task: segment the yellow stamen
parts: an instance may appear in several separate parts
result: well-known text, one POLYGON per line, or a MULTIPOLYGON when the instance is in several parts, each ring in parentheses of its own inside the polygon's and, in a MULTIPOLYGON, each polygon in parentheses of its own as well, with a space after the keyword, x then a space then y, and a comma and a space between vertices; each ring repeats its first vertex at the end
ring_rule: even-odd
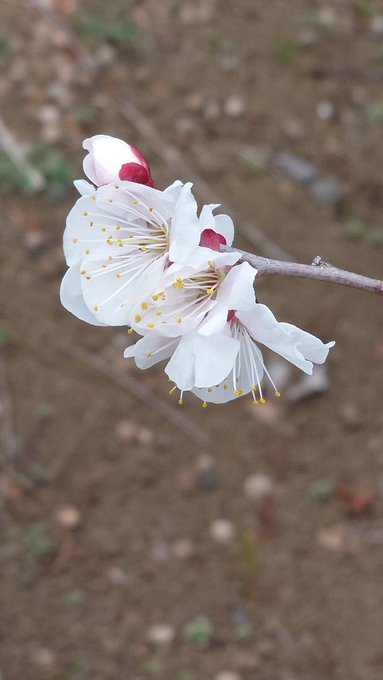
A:
POLYGON ((208 404, 205 400, 202 404, 202 408, 207 408, 208 404))
POLYGON ((147 310, 148 308, 148 303, 146 302, 142 302, 141 305, 142 310, 147 310))
POLYGON ((132 332, 134 332, 132 328, 129 328, 127 331, 127 333, 130 335, 134 333, 132 332))
POLYGON ((151 323, 147 324, 147 326, 149 329, 153 329, 155 326, 155 324, 154 323, 151 323))
POLYGON ((277 398, 281 397, 281 393, 277 390, 276 392, 275 390, 275 395, 277 398))
POLYGON ((73 244, 77 244, 78 242, 78 238, 73 238, 72 240, 73 244))
POLYGON ((135 317, 135 322, 137 323, 141 322, 142 318, 138 313, 135 317))

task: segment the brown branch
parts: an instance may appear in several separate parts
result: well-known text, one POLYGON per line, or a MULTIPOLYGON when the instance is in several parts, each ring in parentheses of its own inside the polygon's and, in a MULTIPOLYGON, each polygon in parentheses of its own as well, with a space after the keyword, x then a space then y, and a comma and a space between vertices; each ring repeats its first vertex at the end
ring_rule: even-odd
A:
POLYGON ((256 255, 237 249, 221 246, 221 251, 236 251, 242 253, 242 261, 247 261, 258 270, 257 278, 267 275, 287 276, 310 279, 334 283, 344 285, 374 293, 383 294, 383 281, 340 269, 322 260, 320 256, 317 256, 310 265, 278 260, 274 260, 256 255))

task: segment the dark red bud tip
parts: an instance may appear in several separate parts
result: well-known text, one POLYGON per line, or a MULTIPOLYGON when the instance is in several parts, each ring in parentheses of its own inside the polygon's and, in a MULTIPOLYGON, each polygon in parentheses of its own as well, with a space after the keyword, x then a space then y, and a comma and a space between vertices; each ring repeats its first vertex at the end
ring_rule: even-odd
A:
POLYGON ((150 173, 147 168, 137 163, 131 162, 133 163, 127 163, 122 165, 119 174, 119 178, 123 181, 130 181, 145 185, 152 187, 156 187, 155 186, 150 173))
POLYGON ((235 315, 235 310, 229 310, 227 316, 227 321, 230 322, 233 318, 235 315))
POLYGON ((226 245, 226 240, 224 236, 218 233, 211 229, 204 229, 201 234, 200 242, 200 246, 209 248, 215 251, 220 252, 220 245, 226 245))

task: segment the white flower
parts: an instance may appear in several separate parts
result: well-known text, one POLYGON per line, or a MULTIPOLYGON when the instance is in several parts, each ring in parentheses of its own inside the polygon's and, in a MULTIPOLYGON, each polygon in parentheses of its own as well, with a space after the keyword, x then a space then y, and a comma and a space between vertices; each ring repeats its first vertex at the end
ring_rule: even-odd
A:
POLYGON ((83 148, 89 152, 84 159, 83 164, 84 172, 93 184, 97 187, 110 183, 122 181, 132 181, 154 187, 149 165, 146 160, 135 147, 117 138, 106 135, 96 135, 83 141, 83 148))
POLYGON ((170 392, 180 389, 179 403, 183 403, 183 391, 193 391, 202 401, 205 407, 208 402, 217 403, 224 403, 251 392, 254 405, 265 402, 262 387, 262 380, 265 374, 273 386, 276 396, 280 395, 266 367, 257 341, 276 352, 308 374, 312 373, 314 363, 322 364, 326 360, 329 350, 336 343, 332 342, 324 344, 316 337, 290 324, 277 321, 271 311, 265 305, 255 304, 251 310, 231 312, 222 329, 209 335, 203 334, 203 326, 187 335, 176 338, 167 338, 156 332, 146 335, 133 346, 127 348, 123 356, 129 357, 133 356, 138 367, 146 368, 164 359, 171 358, 164 370, 174 385, 170 392))
MULTIPOLYGON (((312 374, 314 364, 321 364, 325 362, 330 348, 334 346, 334 341, 325 344, 315 336, 302 330, 291 324, 277 321, 269 308, 262 304, 257 304, 250 310, 232 312, 222 331, 226 335, 239 342, 240 348, 230 372, 220 384, 212 381, 207 391, 193 390, 204 402, 223 403, 244 395, 251 393, 255 405, 265 402, 262 387, 262 380, 265 375, 272 384, 276 396, 281 396, 265 365, 262 354, 256 343, 261 343, 281 356, 308 374, 312 374)), ((211 343, 215 342, 215 335, 210 335, 211 343)), ((172 375, 168 374, 171 379, 175 379, 177 374, 172 375)), ((205 333, 207 326, 199 331, 205 333)), ((219 330, 217 324, 215 331, 219 330)))
POLYGON ((79 199, 69 214, 64 235, 64 251, 70 269, 64 277, 61 288, 61 299, 63 306, 80 318, 96 324, 123 325, 130 323, 128 311, 137 299, 141 299, 157 287, 169 261, 184 264, 199 245, 201 226, 196 214, 197 206, 191 191, 191 184, 182 185, 179 181, 163 192, 134 182, 120 182, 115 184, 109 184, 79 199))
POLYGON ((240 252, 220 253, 200 247, 189 258, 187 264, 173 264, 165 271, 160 283, 161 288, 154 290, 152 295, 146 298, 137 300, 130 313, 132 328, 141 334, 155 330, 168 337, 175 337, 188 333, 202 324, 209 328, 216 319, 221 319, 223 328, 230 309, 250 309, 255 303, 253 284, 256 270, 246 263, 232 267, 240 258, 240 252))

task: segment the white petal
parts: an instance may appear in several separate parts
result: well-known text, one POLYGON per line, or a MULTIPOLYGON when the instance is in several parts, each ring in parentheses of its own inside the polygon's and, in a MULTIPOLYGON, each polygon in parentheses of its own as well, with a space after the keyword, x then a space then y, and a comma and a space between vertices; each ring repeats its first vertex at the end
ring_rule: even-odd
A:
POLYGON ((214 308, 209 313, 198 331, 200 335, 208 335, 222 331, 227 321, 227 314, 229 310, 242 310, 251 309, 255 304, 255 297, 253 285, 256 270, 246 262, 232 268, 218 289, 216 304, 214 308))
POLYGON ((267 306, 258 303, 251 311, 238 312, 237 316, 251 334, 253 338, 273 350, 305 372, 311 375, 313 368, 313 362, 322 363, 326 360, 329 349, 333 346, 332 342, 325 344, 319 339, 291 324, 279 323, 267 306))
POLYGON ((225 237, 227 246, 231 246, 234 238, 234 224, 232 219, 228 215, 224 214, 220 214, 215 216, 215 225, 214 230, 220 234, 225 237))
POLYGON ((248 262, 244 262, 231 269, 220 286, 217 297, 220 301, 224 301, 228 309, 232 309, 236 311, 241 310, 247 310, 253 308, 255 304, 254 281, 257 271, 248 262))
POLYGON ((68 269, 62 280, 60 291, 60 297, 62 305, 70 312, 81 320, 82 320, 93 325, 104 325, 90 311, 84 301, 81 288, 80 273, 81 261, 68 269))
POLYGON ((216 231, 215 226, 215 217, 212 212, 220 205, 218 204, 209 204, 203 206, 199 218, 201 226, 201 231, 207 229, 211 229, 216 231))
POLYGON ((182 188, 185 185, 179 180, 175 180, 174 182, 165 189, 163 193, 170 197, 175 203, 177 199, 178 199, 182 188))
POLYGON ((219 383, 229 374, 233 367, 235 359, 240 348, 240 343, 236 340, 226 335, 217 335, 208 337, 197 336, 194 343, 195 363, 195 387, 210 387, 219 383))
POLYGON ((94 185, 87 181, 83 179, 78 179, 80 180, 74 180, 73 184, 80 194, 82 196, 91 195, 89 194, 94 194, 96 190, 94 185))
POLYGON ((119 180, 119 172, 123 164, 133 162, 141 164, 140 160, 134 153, 129 144, 120 139, 105 135, 96 135, 91 138, 85 139, 82 146, 89 152, 83 162, 84 172, 93 183, 99 186, 119 180))
POLYGON ((126 348, 124 355, 125 358, 134 357, 137 367, 141 369, 146 369, 165 359, 169 358, 177 347, 178 339, 174 339, 170 340, 156 333, 152 333, 145 336, 139 340, 133 345, 126 348))
POLYGON ((198 330, 198 334, 202 336, 208 336, 214 334, 220 333, 223 329, 227 321, 228 307, 223 303, 217 304, 215 306, 207 316, 205 321, 201 325, 198 330))
POLYGON ((195 339, 194 332, 180 338, 178 346, 171 358, 169 362, 165 368, 165 372, 168 376, 178 387, 181 391, 191 390, 195 383, 195 359, 193 349, 195 339))
POLYGON ((187 183, 182 188, 179 197, 175 206, 171 223, 169 256, 171 261, 176 262, 183 263, 187 261, 194 248, 198 246, 201 231, 199 221, 197 217, 197 205, 194 197, 191 191, 192 183, 187 183))
POLYGON ((142 268, 136 270, 136 275, 132 274, 131 270, 124 267, 124 260, 121 259, 120 267, 116 268, 113 260, 110 266, 106 266, 102 260, 97 262, 87 263, 87 274, 81 277, 81 281, 83 296, 86 303, 100 321, 106 324, 115 326, 124 325, 132 325, 131 314, 131 309, 138 296, 144 296, 152 291, 158 282, 165 265, 165 257, 154 261, 147 260, 142 254, 137 257, 142 261, 142 268))

